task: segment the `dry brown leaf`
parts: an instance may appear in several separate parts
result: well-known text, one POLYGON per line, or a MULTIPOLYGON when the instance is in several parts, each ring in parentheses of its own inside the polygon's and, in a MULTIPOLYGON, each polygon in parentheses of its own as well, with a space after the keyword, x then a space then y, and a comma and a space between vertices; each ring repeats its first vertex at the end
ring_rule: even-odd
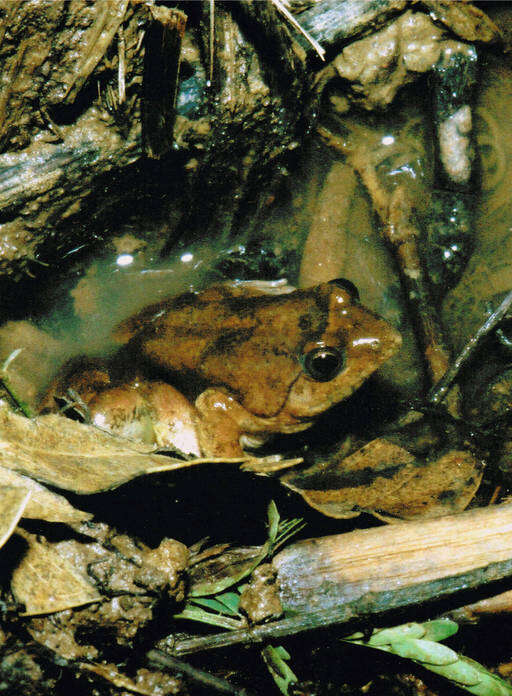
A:
MULTIPOLYGON (((184 461, 161 455, 151 454, 146 447, 102 431, 97 428, 73 421, 62 416, 53 414, 32 419, 13 413, 5 406, 0 406, 0 465, 6 468, 31 477, 44 483, 80 494, 90 494, 112 489, 143 474, 176 470, 211 461, 219 461, 214 459, 184 461)), ((248 458, 221 461, 242 462, 248 458)))
POLYGON ((26 616, 51 613, 91 603, 97 601, 101 601, 102 597, 88 579, 80 573, 62 556, 55 551, 48 543, 39 541, 35 536, 24 531, 22 535, 29 545, 27 552, 13 572, 11 583, 11 588, 16 601, 25 605, 25 611, 20 614, 26 616))
POLYGON ((6 542, 13 532, 26 507, 31 495, 30 491, 26 488, 0 485, 0 547, 6 542))
POLYGON ((28 500, 22 516, 26 518, 37 519, 52 522, 71 524, 91 519, 92 514, 73 507, 66 498, 51 491, 31 478, 17 473, 12 470, 0 467, 0 486, 9 486, 22 491, 30 491, 31 495, 28 500))
POLYGON ((94 673, 103 679, 109 682, 119 689, 127 690, 131 692, 145 696, 155 696, 155 694, 166 694, 177 693, 176 689, 179 686, 176 678, 170 675, 145 669, 139 669, 133 679, 120 672, 114 664, 110 664, 88 663, 82 662, 80 668, 94 673))
POLYGON ((281 482, 299 493, 309 505, 328 516, 338 518, 351 518, 364 511, 389 521, 393 518, 409 519, 417 517, 435 517, 462 511, 474 496, 482 478, 482 466, 469 452, 453 450, 433 461, 421 462, 407 450, 383 438, 372 441, 349 456, 330 465, 317 464, 302 472, 292 472, 281 477, 281 482))

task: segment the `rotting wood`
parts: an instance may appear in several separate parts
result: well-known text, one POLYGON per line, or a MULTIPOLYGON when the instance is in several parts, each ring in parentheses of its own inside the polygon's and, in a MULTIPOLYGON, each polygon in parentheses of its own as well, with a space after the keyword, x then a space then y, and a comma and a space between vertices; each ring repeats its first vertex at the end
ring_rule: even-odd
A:
POLYGON ((452 597, 455 604, 457 593, 476 589, 510 577, 512 573, 512 504, 470 510, 461 514, 418 523, 404 522, 392 526, 361 530, 331 537, 302 541, 288 547, 274 558, 273 564, 276 568, 279 594, 284 608, 297 613, 290 617, 264 625, 210 636, 179 640, 174 644, 173 653, 179 655, 246 643, 258 643, 337 624, 348 624, 347 631, 357 621, 393 610, 452 597))
MULTIPOLYGON (((380 27, 405 8, 407 0, 353 0, 346 2, 335 0, 320 0, 311 7, 295 15, 302 26, 323 48, 330 48, 331 53, 350 41, 370 33, 380 27)), ((308 54, 314 54, 314 48, 298 33, 298 40, 308 54)))
POLYGON ((276 569, 280 598, 285 610, 300 612, 322 609, 356 600, 369 592, 407 592, 408 588, 420 583, 435 582, 445 579, 450 584, 450 578, 499 562, 506 562, 512 559, 512 504, 470 510, 467 512, 418 523, 403 523, 298 542, 287 547, 272 560, 276 569))
POLYGON ((145 46, 142 115, 142 135, 145 154, 150 157, 158 159, 170 150, 174 139, 173 132, 175 117, 175 107, 179 75, 181 46, 187 20, 187 15, 179 10, 159 6, 149 8, 152 18, 146 31, 144 39, 145 46))

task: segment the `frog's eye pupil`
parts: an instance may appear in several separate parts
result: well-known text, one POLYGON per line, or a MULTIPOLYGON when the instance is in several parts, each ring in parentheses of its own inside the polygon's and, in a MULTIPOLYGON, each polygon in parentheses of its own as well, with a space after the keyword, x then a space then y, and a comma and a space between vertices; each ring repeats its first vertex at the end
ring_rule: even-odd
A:
POLYGON ((305 357, 304 365, 306 371, 315 381, 326 382, 331 380, 338 375, 344 366, 344 357, 342 353, 335 348, 329 347, 320 347, 310 351, 305 357))
POLYGON ((332 279, 334 280, 329 281, 329 284, 339 287, 344 290, 350 295, 353 302, 358 302, 360 298, 358 289, 351 281, 345 278, 332 279))

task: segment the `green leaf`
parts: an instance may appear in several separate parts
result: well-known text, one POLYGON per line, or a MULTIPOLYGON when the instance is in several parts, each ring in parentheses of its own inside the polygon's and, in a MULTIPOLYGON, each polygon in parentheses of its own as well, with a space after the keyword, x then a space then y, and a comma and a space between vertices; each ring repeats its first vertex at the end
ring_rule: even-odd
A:
POLYGON ((246 566, 237 573, 231 576, 227 576, 213 582, 206 581, 195 586, 194 591, 189 594, 190 597, 199 597, 211 595, 217 596, 229 588, 239 584, 240 581, 252 574, 255 568, 263 562, 267 556, 271 555, 275 550, 279 546, 287 540, 301 528, 304 526, 301 519, 296 519, 280 521, 280 517, 275 503, 272 499, 267 509, 268 523, 268 536, 267 540, 263 545, 259 554, 255 557, 251 563, 246 566))
POLYGON ((419 661, 427 665, 444 666, 449 665, 458 661, 459 657, 457 653, 448 647, 435 642, 422 639, 405 638, 400 640, 391 642, 390 648, 393 653, 403 657, 419 661))
POLYGON ((272 548, 275 543, 279 529, 280 517, 275 501, 271 500, 268 507, 267 511, 268 525, 268 545, 272 548))
POLYGON ((453 681, 462 686, 474 686, 479 685, 482 681, 482 675, 479 670, 468 663, 462 658, 456 662, 446 666, 428 665, 429 669, 453 681))
POLYGON ((455 621, 446 618, 424 622, 422 625, 425 630, 425 634, 422 638, 436 642, 443 641, 458 632, 458 625, 455 621))
POLYGON ((290 658, 289 653, 281 646, 275 647, 271 646, 267 646, 260 652, 271 675, 279 689, 284 696, 288 696, 290 685, 298 682, 298 679, 287 663, 290 658))
POLYGON ((236 616, 239 612, 240 593, 236 592, 226 592, 216 597, 217 601, 225 607, 227 611, 236 616))
POLYGON ((188 602, 192 605, 197 605, 218 613, 221 614, 237 615, 237 611, 233 612, 227 608, 225 604, 217 597, 215 598, 191 598, 188 602))
POLYGON ((423 625, 416 623, 408 623, 400 626, 378 630, 373 633, 368 640, 367 644, 372 647, 380 647, 407 638, 422 638, 426 634, 423 625))
POLYGON ((364 646, 365 645, 410 659, 427 669, 451 681, 461 688, 477 696, 512 696, 512 685, 491 673, 478 663, 433 640, 441 640, 454 634, 458 629, 457 623, 447 619, 440 619, 418 624, 407 624, 378 631, 365 643, 363 633, 356 633, 344 640, 364 646), (423 632, 424 638, 410 637, 418 632, 418 626, 423 632))
POLYGON ((243 627, 244 623, 241 619, 236 619, 206 611, 189 603, 187 603, 182 611, 178 614, 173 615, 175 619, 186 619, 220 627, 226 629, 235 630, 243 627))

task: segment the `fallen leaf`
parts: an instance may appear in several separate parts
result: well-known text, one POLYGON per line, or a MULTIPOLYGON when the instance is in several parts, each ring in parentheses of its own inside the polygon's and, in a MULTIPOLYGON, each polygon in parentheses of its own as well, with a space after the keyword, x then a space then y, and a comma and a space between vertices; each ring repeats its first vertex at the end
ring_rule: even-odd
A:
POLYGON ((80 494, 90 494, 109 490, 144 474, 177 470, 208 462, 242 463, 250 457, 232 459, 199 459, 185 461, 162 455, 154 454, 145 446, 105 432, 95 427, 80 423, 56 414, 47 415, 30 419, 12 412, 4 404, 0 409, 0 465, 6 468, 53 486, 80 494))
POLYGON ((119 689, 126 690, 144 696, 155 696, 155 694, 168 694, 177 693, 177 688, 181 691, 176 677, 160 672, 152 671, 142 668, 137 671, 134 680, 120 672, 114 664, 109 664, 89 663, 81 662, 79 666, 81 669, 92 672, 112 684, 119 689))
POLYGON ((0 546, 1 548, 13 532, 26 507, 31 495, 30 491, 26 488, 0 485, 0 508, 1 512, 0 519, 0 546))
POLYGON ((73 507, 66 498, 51 491, 31 478, 0 466, 0 486, 7 486, 24 491, 30 491, 30 495, 22 516, 26 518, 43 520, 47 522, 54 522, 70 524, 77 523, 90 519, 93 515, 73 507))
POLYGON ((58 553, 46 542, 38 541, 36 536, 23 531, 22 535, 28 544, 28 551, 13 572, 11 583, 11 589, 16 601, 25 605, 25 609, 20 615, 27 616, 52 613, 98 601, 101 601, 102 597, 91 582, 74 568, 65 558, 58 553))
POLYGON ((362 512, 368 512, 388 521, 394 518, 409 519, 417 517, 435 517, 462 511, 469 503, 476 492, 483 474, 481 464, 467 451, 452 450, 433 461, 422 462, 407 450, 383 438, 378 438, 345 458, 328 464, 316 464, 305 471, 289 473, 280 478, 282 483, 300 494, 309 505, 330 517, 339 518, 355 517, 362 512))

